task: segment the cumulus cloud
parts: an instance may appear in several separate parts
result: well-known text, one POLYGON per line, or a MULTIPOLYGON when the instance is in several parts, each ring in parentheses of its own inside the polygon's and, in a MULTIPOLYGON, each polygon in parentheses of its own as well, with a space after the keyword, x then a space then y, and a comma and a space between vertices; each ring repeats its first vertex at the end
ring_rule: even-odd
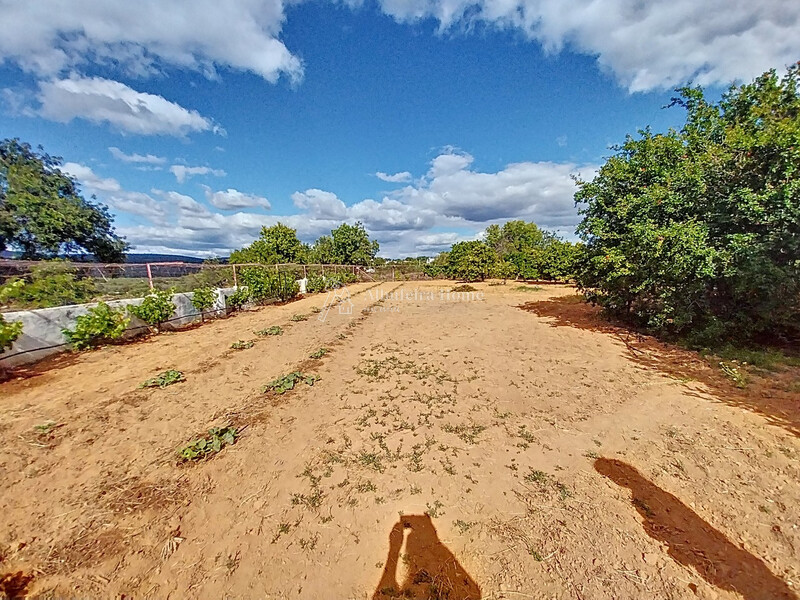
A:
POLYGON ((304 192, 295 192, 291 197, 295 206, 305 211, 311 217, 317 219, 343 220, 347 218, 348 213, 346 205, 333 193, 317 189, 309 189, 304 192))
POLYGON ((26 70, 42 76, 53 76, 89 62, 120 66, 133 75, 146 75, 160 71, 165 66, 194 69, 214 77, 217 68, 226 67, 254 73, 273 83, 283 74, 294 82, 302 78, 302 64, 278 38, 284 19, 284 3, 280 0, 230 0, 226 1, 194 0, 120 2, 105 0, 72 0, 66 5, 60 0, 38 0, 34 2, 4 2, 0 36, 0 58, 15 62, 26 70))
POLYGON ((114 158, 123 162, 128 163, 151 165, 160 165, 166 163, 166 158, 161 157, 150 154, 144 155, 135 153, 131 154, 127 154, 116 147, 109 147, 108 149, 114 158))
POLYGON ((379 0, 382 10, 400 22, 409 22, 427 18, 438 19, 441 31, 470 29, 479 22, 502 29, 517 29, 552 53, 567 48, 596 57, 600 66, 614 74, 620 82, 634 92, 675 86, 691 80, 702 85, 728 83, 733 80, 749 79, 770 68, 791 64, 800 54, 800 3, 783 0, 764 0, 757 2, 746 0, 674 0, 670 2, 643 2, 639 0, 576 0, 570 3, 559 0, 379 0))
POLYGON ((226 176, 226 172, 221 169, 215 169, 205 166, 172 165, 169 170, 176 178, 178 183, 183 183, 190 177, 198 175, 213 175, 218 177, 222 177, 226 176))
POLYGON ((245 193, 232 188, 222 191, 212 191, 208 186, 203 186, 205 191, 205 198, 207 202, 218 209, 225 210, 231 210, 260 207, 270 209, 270 203, 266 198, 256 195, 245 193))
POLYGON ((407 182, 411 181, 412 177, 411 173, 407 171, 399 172, 395 174, 388 174, 384 172, 379 171, 375 173, 375 176, 384 181, 394 183, 398 183, 407 182))
POLYGON ((73 75, 65 79, 40 82, 37 100, 42 104, 38 111, 39 116, 55 121, 66 123, 76 118, 84 119, 97 124, 107 124, 122 132, 144 135, 168 135, 182 137, 191 132, 213 131, 219 133, 223 131, 209 119, 202 116, 196 111, 187 109, 158 95, 139 92, 119 82, 98 77, 90 78, 73 75))

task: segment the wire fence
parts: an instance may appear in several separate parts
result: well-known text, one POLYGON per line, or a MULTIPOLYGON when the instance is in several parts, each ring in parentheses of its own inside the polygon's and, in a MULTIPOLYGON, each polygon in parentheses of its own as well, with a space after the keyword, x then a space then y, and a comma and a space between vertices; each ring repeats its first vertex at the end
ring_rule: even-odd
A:
POLYGON ((236 264, 222 263, 155 262, 149 263, 104 263, 0 259, 0 286, 16 280, 23 280, 33 288, 39 299, 33 301, 10 297, 0 309, 5 311, 66 305, 86 302, 118 300, 142 297, 154 290, 173 290, 177 292, 190 292, 200 287, 228 288, 241 286, 242 269, 257 267, 267 272, 292 276, 299 280, 310 276, 337 277, 347 274, 347 280, 356 282, 428 279, 419 264, 408 264, 371 266, 324 264, 276 264, 268 265, 257 263, 236 264))

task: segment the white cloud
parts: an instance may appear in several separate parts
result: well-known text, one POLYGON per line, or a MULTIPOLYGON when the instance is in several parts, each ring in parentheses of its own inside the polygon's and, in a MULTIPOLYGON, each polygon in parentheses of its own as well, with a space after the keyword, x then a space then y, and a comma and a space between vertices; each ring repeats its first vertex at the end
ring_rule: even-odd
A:
POLYGON ((109 147, 108 149, 114 158, 123 162, 128 163, 151 165, 160 165, 166 163, 166 158, 161 157, 150 154, 142 155, 136 153, 128 155, 116 147, 109 147))
POLYGON ((162 198, 166 204, 177 209, 179 218, 190 217, 207 217, 212 215, 207 208, 189 196, 173 191, 165 191, 154 189, 152 193, 162 198))
POLYGON ((570 3, 559 0, 378 0, 384 11, 399 21, 409 22, 431 17, 439 21, 441 31, 462 29, 469 30, 477 23, 485 23, 501 29, 518 29, 549 51, 559 51, 565 47, 596 57, 600 67, 611 71, 631 92, 673 87, 691 80, 702 85, 728 83, 733 80, 749 79, 772 67, 780 68, 793 62, 800 56, 800 3, 786 0, 705 0, 673 0, 669 2, 643 2, 639 0, 576 0, 570 3))
POLYGON ((66 123, 76 118, 84 119, 97 124, 105 123, 122 132, 144 135, 169 135, 182 137, 191 132, 213 131, 217 133, 223 131, 210 120, 200 115, 197 111, 189 110, 158 95, 139 92, 119 82, 97 77, 89 78, 73 75, 66 79, 40 82, 38 100, 41 104, 38 114, 47 119, 66 123))
POLYGON ((53 76, 89 62, 120 66, 134 75, 146 75, 160 71, 164 65, 193 69, 213 77, 218 66, 252 72, 273 83, 283 74, 296 82, 303 76, 302 64, 278 38, 284 19, 284 3, 280 0, 228 0, 224 2, 208 0, 140 0, 136 2, 100 0, 37 0, 33 2, 3 2, 3 17, 0 23, 0 63, 4 59, 16 62, 24 69, 42 76, 53 76))
POLYGON ((295 206, 305 211, 311 218, 320 219, 343 220, 347 218, 347 207, 335 194, 317 189, 309 189, 304 192, 294 192, 291 197, 295 206))
POLYGON ((215 169, 204 166, 198 166, 194 167, 182 165, 172 165, 169 170, 176 178, 178 183, 184 183, 189 178, 196 175, 213 175, 218 177, 222 177, 226 176, 226 172, 221 169, 215 169))
POLYGON ((205 199, 213 206, 222 210, 234 210, 244 208, 251 208, 260 207, 270 209, 270 203, 266 198, 251 194, 244 193, 232 188, 222 191, 212 191, 208 186, 203 186, 205 190, 205 199))
POLYGON ((411 181, 412 177, 411 173, 407 171, 399 172, 395 174, 389 174, 379 171, 375 173, 375 176, 384 181, 394 183, 398 183, 407 182, 411 181))

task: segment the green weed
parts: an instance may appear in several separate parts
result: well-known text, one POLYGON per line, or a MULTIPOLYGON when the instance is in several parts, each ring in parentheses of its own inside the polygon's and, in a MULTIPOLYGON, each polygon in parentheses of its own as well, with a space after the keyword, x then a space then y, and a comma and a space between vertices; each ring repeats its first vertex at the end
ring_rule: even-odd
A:
POLYGON ((243 340, 238 341, 231 344, 231 349, 239 350, 248 349, 254 346, 255 342, 251 340, 247 341, 243 340))
POLYGON ((262 392, 274 391, 279 394, 282 394, 293 389, 297 384, 301 382, 311 386, 321 378, 316 375, 305 375, 299 372, 293 372, 272 381, 262 387, 262 392))
POLYGON ((234 427, 210 428, 207 437, 196 439, 180 449, 178 453, 180 462, 195 461, 204 459, 219 452, 227 445, 233 445, 238 437, 238 432, 234 427))
POLYGON ((158 387, 162 389, 172 384, 185 381, 185 377, 182 372, 170 369, 153 378, 147 380, 138 387, 143 388, 153 388, 158 387))
POLYGON ((283 329, 279 326, 275 325, 265 329, 259 330, 254 331, 254 334, 262 337, 269 336, 277 336, 283 334, 283 329))

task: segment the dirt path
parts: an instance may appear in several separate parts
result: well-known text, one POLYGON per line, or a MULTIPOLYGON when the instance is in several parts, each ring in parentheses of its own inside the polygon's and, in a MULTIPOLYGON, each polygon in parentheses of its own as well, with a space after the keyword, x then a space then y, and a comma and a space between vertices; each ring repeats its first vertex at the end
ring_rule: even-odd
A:
POLYGON ((332 309, 323 323, 310 311, 324 302, 321 296, 246 313, 189 331, 162 335, 141 343, 94 351, 36 376, 0 385, 4 446, 0 459, 0 572, 7 590, 26 589, 43 597, 232 598, 601 598, 795 598, 800 581, 800 441, 793 426, 727 400, 723 389, 675 377, 641 359, 624 338, 519 308, 527 302, 555 297, 565 310, 574 309, 573 290, 563 287, 521 292, 514 286, 476 286, 485 297, 469 301, 440 295, 451 283, 353 285, 353 314, 332 309), (176 466, 175 450, 210 427, 227 423, 246 426, 236 444, 200 465, 176 466), (297 370, 322 377, 312 388, 303 384, 284 395, 262 394, 258 388, 276 377, 297 370), (138 390, 140 382, 170 367, 184 371, 188 381, 164 389, 138 390), (252 331, 282 325, 284 335, 257 338, 252 331), (236 352, 229 344, 240 339, 257 339, 254 347, 236 352), (59 425, 46 434, 33 429, 49 420, 59 425), (316 361, 308 355, 323 347, 331 351, 316 361), (308 321, 291 322, 297 313, 309 314, 308 321))

